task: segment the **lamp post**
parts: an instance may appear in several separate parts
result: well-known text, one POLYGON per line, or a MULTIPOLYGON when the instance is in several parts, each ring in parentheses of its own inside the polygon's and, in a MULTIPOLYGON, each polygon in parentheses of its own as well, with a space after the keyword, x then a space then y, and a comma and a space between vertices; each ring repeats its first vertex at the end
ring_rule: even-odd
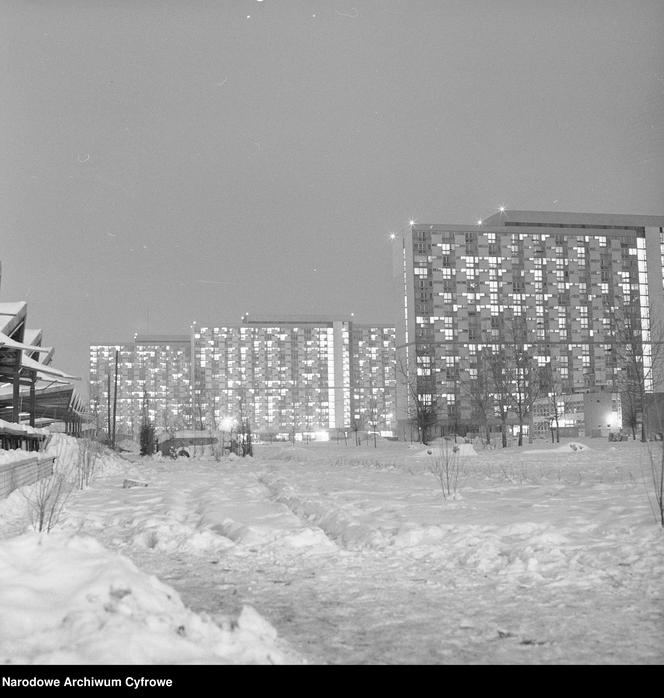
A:
POLYGON ((224 434, 228 431, 232 438, 232 432, 235 421, 233 417, 227 416, 223 417, 220 423, 221 431, 221 444, 222 456, 224 452, 225 439, 224 434))

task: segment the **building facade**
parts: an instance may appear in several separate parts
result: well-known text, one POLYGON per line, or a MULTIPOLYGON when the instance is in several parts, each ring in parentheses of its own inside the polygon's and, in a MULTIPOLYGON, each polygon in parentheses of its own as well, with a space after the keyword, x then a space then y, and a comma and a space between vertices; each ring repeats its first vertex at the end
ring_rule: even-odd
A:
MULTIPOLYGON (((471 428, 481 421, 483 380, 491 372, 486 368, 500 351, 515 358, 515 346, 521 352, 511 376, 511 394, 526 398, 528 409, 543 392, 566 394, 593 391, 619 392, 627 371, 620 357, 631 351, 642 363, 646 391, 663 389, 662 357, 654 337, 653 321, 664 317, 664 287, 662 265, 664 250, 663 217, 519 211, 502 211, 476 225, 412 224, 394 240, 395 303, 400 310, 397 325, 397 365, 402 367, 398 389, 399 421, 403 428, 412 421, 417 405, 430 405, 439 429, 471 428), (633 342, 619 337, 618 327, 629 327, 633 342)), ((510 421, 516 420, 517 406, 510 405, 510 421)), ((500 409, 493 404, 491 418, 494 422, 500 409)), ((507 398, 510 386, 503 386, 507 398)))
POLYGON ((351 419, 350 356, 351 323, 347 318, 299 317, 252 318, 245 316, 241 325, 216 327, 193 327, 193 392, 198 428, 217 428, 224 419, 249 420, 253 431, 285 437, 295 434, 313 436, 348 427, 351 419))
POLYGON ((115 355, 118 351, 118 385, 116 405, 116 431, 137 438, 145 408, 151 422, 159 429, 229 430, 248 420, 253 432, 279 438, 326 438, 357 427, 364 431, 376 430, 385 434, 393 433, 395 421, 394 327, 353 324, 349 318, 312 316, 244 317, 239 324, 212 326, 193 325, 190 336, 137 336, 131 344, 90 346, 90 407, 102 429, 109 421, 109 405, 113 411, 115 376, 115 355))
POLYGON ((164 429, 181 429, 190 426, 192 421, 191 377, 191 341, 189 335, 137 335, 133 342, 90 346, 90 414, 98 430, 108 433, 115 413, 115 426, 117 437, 138 438, 143 417, 147 415, 152 424, 164 429))
POLYGON ((396 419, 396 380, 395 341, 396 335, 394 326, 359 324, 353 324, 350 337, 352 406, 351 427, 366 431, 375 431, 384 436, 393 435, 396 419))

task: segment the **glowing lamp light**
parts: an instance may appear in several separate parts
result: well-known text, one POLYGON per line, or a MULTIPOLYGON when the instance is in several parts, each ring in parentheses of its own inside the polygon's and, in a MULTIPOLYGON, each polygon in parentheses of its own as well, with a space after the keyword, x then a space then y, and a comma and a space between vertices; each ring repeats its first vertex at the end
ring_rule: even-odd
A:
POLYGON ((409 222, 410 226, 412 226, 416 223, 415 222, 412 218, 409 222))
POLYGON ((500 206, 499 209, 500 212, 503 213, 505 212, 505 206, 500 206))
POLYGON ((223 431, 230 431, 232 430, 235 423, 235 420, 231 417, 224 417, 221 421, 220 425, 223 431))
POLYGON ((482 221, 481 219, 477 221, 477 225, 482 225, 482 221))
POLYGON ((607 415, 607 426, 611 428, 615 428, 620 426, 621 421, 617 413, 612 412, 607 415))
POLYGON ((394 233, 390 233, 389 237, 392 241, 393 240, 396 238, 396 234, 394 233))

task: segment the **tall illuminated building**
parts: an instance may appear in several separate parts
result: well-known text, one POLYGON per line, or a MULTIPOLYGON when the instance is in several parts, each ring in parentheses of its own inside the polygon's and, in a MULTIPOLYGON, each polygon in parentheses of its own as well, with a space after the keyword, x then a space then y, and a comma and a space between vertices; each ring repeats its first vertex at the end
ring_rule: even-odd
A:
POLYGON ((478 357, 483 347, 500 344, 506 320, 541 368, 548 365, 566 393, 614 390, 619 378, 611 323, 628 307, 634 310, 649 390, 663 390, 664 372, 661 365, 652 365, 654 357, 650 331, 653 318, 664 319, 664 287, 662 267, 664 260, 664 217, 608 214, 518 211, 502 210, 475 225, 425 224, 412 222, 403 232, 393 237, 395 305, 399 310, 397 325, 397 365, 403 367, 398 388, 399 423, 402 433, 412 416, 414 400, 435 405, 440 431, 477 424, 467 387, 478 379, 478 357))
POLYGON ((115 414, 115 428, 118 435, 134 438, 138 437, 144 413, 154 426, 165 429, 180 429, 190 427, 192 422, 191 377, 191 343, 189 335, 136 335, 133 342, 114 344, 90 345, 90 413, 98 429, 106 431, 115 414))
POLYGON ((224 418, 248 419, 254 431, 266 434, 315 434, 349 427, 351 411, 350 366, 350 319, 331 317, 284 316, 269 318, 256 318, 244 316, 242 324, 216 327, 194 327, 192 336, 194 409, 198 428, 217 428, 224 418))
POLYGON ((393 433, 396 421, 396 395, 395 330, 394 326, 353 323, 351 327, 351 380, 352 406, 351 425, 367 431, 375 431, 389 436, 393 433))
POLYGON ((134 342, 135 371, 132 392, 135 407, 140 406, 142 414, 143 409, 154 425, 167 429, 177 429, 190 428, 193 420, 193 409, 191 395, 191 343, 189 335, 136 335, 134 342))
POLYGON ((137 438, 144 413, 157 429, 215 430, 248 420, 253 432, 267 437, 296 438, 330 438, 357 427, 362 431, 375 431, 391 436, 396 420, 394 354, 394 326, 354 324, 349 317, 305 316, 283 315, 267 318, 245 316, 240 323, 215 326, 193 326, 190 335, 136 336, 132 343, 90 346, 90 410, 99 429, 105 430, 115 408, 117 433, 137 438), (115 397, 115 351, 118 355, 117 401, 115 397))

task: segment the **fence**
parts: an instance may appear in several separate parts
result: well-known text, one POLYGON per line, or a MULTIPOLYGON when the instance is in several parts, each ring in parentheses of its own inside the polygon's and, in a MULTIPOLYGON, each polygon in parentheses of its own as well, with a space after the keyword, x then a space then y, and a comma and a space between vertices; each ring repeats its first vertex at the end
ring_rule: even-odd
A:
POLYGON ((43 478, 48 477, 53 474, 54 457, 43 458, 33 457, 19 461, 15 461, 7 464, 0 465, 0 498, 6 497, 14 490, 34 483, 43 478))
POLYGON ((14 433, 4 429, 0 429, 0 448, 5 450, 20 449, 28 451, 36 451, 43 450, 45 441, 48 438, 44 435, 36 435, 24 433, 14 433))

